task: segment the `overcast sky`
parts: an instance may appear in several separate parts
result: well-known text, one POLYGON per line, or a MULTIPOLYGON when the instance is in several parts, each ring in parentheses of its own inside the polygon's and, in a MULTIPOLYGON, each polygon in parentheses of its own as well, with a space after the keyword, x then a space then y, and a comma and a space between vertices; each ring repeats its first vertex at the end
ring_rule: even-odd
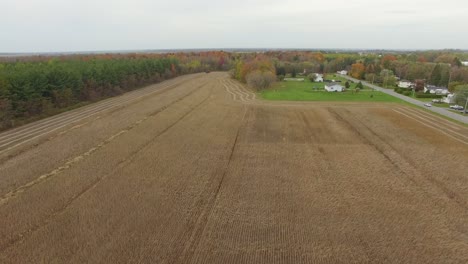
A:
POLYGON ((329 1, 307 0, 258 0, 254 1, 242 0, 227 1, 215 0, 56 0, 0 0, 0 52, 35 52, 113 50, 202 48, 367 48, 390 49, 432 49, 455 48, 468 49, 468 0, 333 0, 329 1))

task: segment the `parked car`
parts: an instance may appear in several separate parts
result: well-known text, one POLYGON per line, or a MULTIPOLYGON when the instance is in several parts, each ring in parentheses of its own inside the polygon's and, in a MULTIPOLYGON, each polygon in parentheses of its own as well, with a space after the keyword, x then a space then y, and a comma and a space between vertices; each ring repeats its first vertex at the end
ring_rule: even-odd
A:
POLYGON ((425 103, 424 106, 429 107, 433 106, 430 104, 432 103, 425 103))
POLYGON ((452 108, 451 109, 458 110, 462 110, 465 108, 459 105, 452 105, 448 107, 452 108))

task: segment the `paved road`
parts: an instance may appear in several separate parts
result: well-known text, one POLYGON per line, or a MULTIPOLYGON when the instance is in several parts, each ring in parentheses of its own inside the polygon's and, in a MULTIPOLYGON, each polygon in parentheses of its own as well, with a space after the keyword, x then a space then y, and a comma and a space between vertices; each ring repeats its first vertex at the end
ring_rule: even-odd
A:
MULTIPOLYGON (((420 107, 423 105, 423 102, 417 100, 397 93, 392 90, 386 89, 372 84, 364 81, 360 81, 367 86, 390 95, 401 99, 405 101, 420 107)), ((468 124, 468 116, 463 116, 457 113, 455 113, 447 109, 436 107, 427 108, 427 109, 433 112, 450 118, 463 123, 468 124)), ((350 77, 346 75, 339 75, 342 77, 355 82, 359 82, 360 80, 350 77)))

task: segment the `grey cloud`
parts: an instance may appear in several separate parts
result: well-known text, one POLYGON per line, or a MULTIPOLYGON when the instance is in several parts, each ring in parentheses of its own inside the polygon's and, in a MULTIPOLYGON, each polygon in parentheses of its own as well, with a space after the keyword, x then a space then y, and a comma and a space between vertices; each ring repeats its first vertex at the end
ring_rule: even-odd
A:
POLYGON ((155 0, 0 0, 0 10, 7 10, 0 18, 2 37, 0 44, 0 52, 77 51, 96 50, 149 49, 174 48, 223 48, 236 47, 301 48, 423 48, 468 48, 468 33, 465 27, 468 2, 457 0, 438 1, 434 0, 389 0, 321 1, 311 0, 269 1, 265 0, 255 1, 241 0, 230 2, 207 0, 194 1, 184 0, 165 1, 155 0))

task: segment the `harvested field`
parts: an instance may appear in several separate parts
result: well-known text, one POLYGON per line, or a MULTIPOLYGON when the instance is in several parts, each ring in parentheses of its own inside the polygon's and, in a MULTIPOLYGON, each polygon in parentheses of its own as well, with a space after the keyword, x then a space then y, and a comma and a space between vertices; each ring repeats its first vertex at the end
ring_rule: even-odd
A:
POLYGON ((185 79, 164 90, 75 122, 8 149, 0 150, 0 263, 468 263, 468 129, 422 111, 393 103, 270 102, 258 100, 255 94, 223 73, 212 73, 185 79))

